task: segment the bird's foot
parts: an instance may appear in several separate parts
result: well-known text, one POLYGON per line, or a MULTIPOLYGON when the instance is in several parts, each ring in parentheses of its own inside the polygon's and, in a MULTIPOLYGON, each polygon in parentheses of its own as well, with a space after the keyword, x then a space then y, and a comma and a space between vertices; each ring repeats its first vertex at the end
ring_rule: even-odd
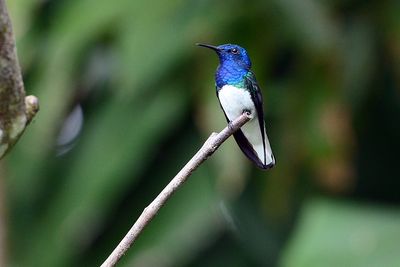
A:
POLYGON ((247 115, 248 117, 253 118, 253 114, 252 114, 251 110, 245 109, 242 111, 242 113, 247 115))

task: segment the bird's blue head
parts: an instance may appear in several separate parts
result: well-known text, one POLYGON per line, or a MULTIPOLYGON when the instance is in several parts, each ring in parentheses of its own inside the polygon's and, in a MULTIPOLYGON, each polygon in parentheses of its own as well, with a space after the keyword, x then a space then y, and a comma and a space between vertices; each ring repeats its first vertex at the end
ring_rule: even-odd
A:
POLYGON ((251 67, 251 62, 246 50, 238 45, 231 44, 227 44, 216 46, 205 44, 196 44, 203 47, 209 48, 216 51, 220 61, 220 64, 215 75, 216 82, 217 88, 221 88, 227 84, 236 86, 243 87, 244 85, 245 78, 249 71, 251 67))
POLYGON ((199 43, 196 45, 212 49, 216 52, 219 58, 220 62, 220 64, 229 66, 242 68, 248 71, 251 67, 251 62, 246 50, 240 46, 239 45, 231 44, 225 44, 217 46, 199 43))

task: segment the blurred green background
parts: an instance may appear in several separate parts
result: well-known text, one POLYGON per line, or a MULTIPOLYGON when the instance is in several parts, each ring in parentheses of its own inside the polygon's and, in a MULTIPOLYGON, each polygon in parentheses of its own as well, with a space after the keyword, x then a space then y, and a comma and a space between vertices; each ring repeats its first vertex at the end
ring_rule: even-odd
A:
POLYGON ((400 179, 399 174, 400 126, 400 2, 396 0, 379 1, 341 0, 200 1, 86 0, 9 0, 8 4, 17 40, 18 54, 23 71, 27 93, 40 97, 41 110, 13 150, 1 163, 1 232, 6 233, 2 248, 2 266, 98 266, 112 250, 146 206, 198 149, 212 131, 218 131, 227 125, 215 95, 214 72, 218 64, 215 53, 195 47, 196 41, 214 44, 236 43, 246 47, 253 61, 253 69, 263 90, 268 133, 277 162, 276 167, 266 172, 256 169, 242 154, 232 139, 222 145, 216 154, 200 167, 164 208, 122 260, 119 266, 195 266, 279 266, 283 267, 360 266, 400 266, 400 179))

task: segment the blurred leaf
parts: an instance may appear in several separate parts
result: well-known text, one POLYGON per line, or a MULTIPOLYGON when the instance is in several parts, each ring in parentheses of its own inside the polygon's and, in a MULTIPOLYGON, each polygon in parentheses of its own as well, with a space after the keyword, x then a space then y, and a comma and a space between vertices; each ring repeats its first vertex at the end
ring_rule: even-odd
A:
POLYGON ((12 153, 15 159, 10 162, 19 162, 18 166, 14 166, 13 176, 10 180, 16 189, 15 193, 21 198, 32 198, 37 191, 33 189, 40 186, 44 176, 39 173, 46 165, 46 158, 53 147, 57 129, 75 92, 74 75, 77 71, 77 65, 81 51, 95 41, 95 39, 116 17, 123 7, 119 5, 112 4, 108 1, 101 1, 86 0, 69 2, 63 8, 59 9, 60 14, 54 14, 55 21, 48 34, 47 50, 46 48, 38 67, 38 73, 33 90, 40 100, 40 112, 35 121, 35 126, 27 133, 28 137, 22 140, 21 145, 17 147, 17 151, 25 147, 30 148, 24 153, 12 153), (91 12, 94 5, 98 7, 98 12, 91 12))
POLYGON ((310 0, 297 1, 295 0, 279 0, 275 2, 279 7, 284 17, 284 22, 287 29, 291 36, 295 37, 299 44, 308 50, 316 52, 322 52, 330 50, 337 40, 337 30, 333 20, 331 19, 325 2, 310 0))
POLYGON ((352 105, 349 106, 357 110, 365 99, 371 82, 372 72, 376 64, 376 60, 373 50, 376 44, 367 40, 371 40, 371 32, 372 28, 366 20, 358 19, 353 22, 349 27, 348 31, 345 35, 342 49, 343 51, 342 55, 343 59, 343 94, 347 101, 352 105))
MULTIPOLYGON (((145 4, 147 1, 131 1, 132 8, 126 10, 127 14, 121 19, 120 26, 120 30, 117 41, 118 50, 124 60, 121 63, 121 68, 116 79, 119 88, 123 89, 122 95, 132 97, 139 93, 148 86, 151 85, 150 90, 158 90, 156 82, 174 69, 177 62, 190 51, 196 49, 195 42, 199 41, 195 38, 203 33, 206 30, 204 26, 199 24, 199 19, 204 19, 206 16, 209 21, 205 24, 210 24, 217 19, 217 15, 216 10, 209 12, 209 8, 204 3, 196 1, 189 1, 175 0, 166 2, 164 1, 159 1, 151 8, 151 12, 148 12, 149 6, 145 4), (136 15, 132 17, 131 10, 135 11, 136 15), (125 90, 133 87, 136 90, 125 90)), ((174 78, 182 78, 182 73, 173 73, 174 78)))
POLYGON ((34 17, 34 8, 38 6, 41 1, 37 0, 7 0, 7 5, 13 24, 14 35, 15 35, 17 39, 24 34, 25 34, 32 22, 32 18, 34 17))
POLYGON ((351 267, 384 266, 400 266, 400 261, 398 254, 398 249, 400 245, 400 210, 388 207, 367 205, 343 201, 342 202, 323 199, 315 199, 307 203, 303 208, 299 223, 292 239, 283 255, 282 266, 288 267, 347 266, 351 267))

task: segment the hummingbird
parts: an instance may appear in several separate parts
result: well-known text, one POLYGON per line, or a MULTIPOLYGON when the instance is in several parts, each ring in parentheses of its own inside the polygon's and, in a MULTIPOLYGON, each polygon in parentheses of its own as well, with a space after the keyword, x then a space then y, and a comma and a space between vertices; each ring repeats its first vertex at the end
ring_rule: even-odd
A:
POLYGON ((217 46, 200 43, 196 45, 214 50, 217 54, 219 58, 219 65, 215 73, 216 91, 218 99, 227 120, 229 124, 246 111, 251 119, 243 126, 233 134, 238 145, 244 154, 258 167, 266 170, 271 168, 276 164, 266 132, 263 109, 263 100, 261 90, 251 69, 251 61, 246 50, 238 45, 232 44, 225 44, 217 46))

